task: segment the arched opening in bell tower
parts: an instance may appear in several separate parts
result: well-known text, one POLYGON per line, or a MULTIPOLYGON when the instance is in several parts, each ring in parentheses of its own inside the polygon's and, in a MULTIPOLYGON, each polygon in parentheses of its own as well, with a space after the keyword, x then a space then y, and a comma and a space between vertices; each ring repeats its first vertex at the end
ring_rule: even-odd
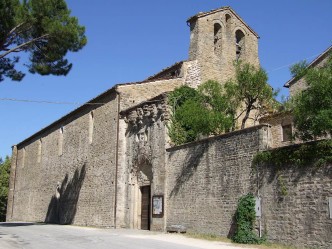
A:
POLYGON ((214 26, 214 51, 215 55, 220 56, 221 56, 222 50, 222 27, 219 23, 215 23, 214 26))
POLYGON ((237 30, 235 33, 236 52, 236 60, 240 60, 242 55, 243 55, 244 51, 245 39, 245 35, 241 30, 237 30))

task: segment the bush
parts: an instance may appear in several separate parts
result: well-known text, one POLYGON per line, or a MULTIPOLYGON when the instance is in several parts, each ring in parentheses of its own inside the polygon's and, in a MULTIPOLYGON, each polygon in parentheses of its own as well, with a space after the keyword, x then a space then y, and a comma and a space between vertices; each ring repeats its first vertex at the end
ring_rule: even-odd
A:
POLYGON ((255 199, 253 194, 250 193, 240 198, 237 209, 235 214, 236 226, 236 230, 234 236, 232 237, 232 241, 237 243, 250 244, 260 244, 264 241, 256 235, 253 231, 254 223, 256 218, 255 207, 255 199))

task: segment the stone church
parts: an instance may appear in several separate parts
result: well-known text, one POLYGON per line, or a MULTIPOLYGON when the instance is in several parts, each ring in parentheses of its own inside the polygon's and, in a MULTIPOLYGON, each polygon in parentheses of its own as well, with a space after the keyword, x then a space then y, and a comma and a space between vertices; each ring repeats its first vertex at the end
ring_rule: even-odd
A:
MULTIPOLYGON (((261 193, 262 205, 266 204, 266 212, 262 215, 263 227, 268 230, 271 240, 288 240, 282 236, 284 227, 268 222, 276 220, 274 211, 267 208, 274 203, 277 195, 273 189, 275 181, 267 181, 257 190, 256 179, 251 167, 252 158, 259 151, 290 144, 277 144, 282 132, 281 126, 291 125, 291 118, 284 118, 271 125, 264 122, 257 125, 251 124, 245 129, 175 147, 171 147, 167 126, 170 116, 167 100, 167 93, 182 85, 196 87, 205 81, 213 79, 223 83, 235 74, 233 62, 237 60, 243 60, 259 66, 258 47, 258 34, 251 28, 228 6, 207 12, 201 12, 191 17, 187 21, 190 31, 189 59, 176 63, 141 82, 135 82, 116 85, 13 147, 13 152, 7 213, 7 221, 28 221, 116 228, 126 228, 165 231, 173 225, 182 225, 192 231, 217 234, 224 236, 230 235, 234 227, 233 217, 239 197, 249 192, 261 193)), ((299 243, 306 244, 307 237, 292 233, 291 242, 297 236, 299 243)), ((330 190, 323 193, 332 195, 331 178, 326 178, 321 184, 330 185, 330 190)), ((326 201, 322 199, 322 212, 328 212, 326 201)), ((323 221, 325 227, 332 225, 331 220, 323 221)), ((331 232, 321 234, 321 238, 332 235, 331 232)))

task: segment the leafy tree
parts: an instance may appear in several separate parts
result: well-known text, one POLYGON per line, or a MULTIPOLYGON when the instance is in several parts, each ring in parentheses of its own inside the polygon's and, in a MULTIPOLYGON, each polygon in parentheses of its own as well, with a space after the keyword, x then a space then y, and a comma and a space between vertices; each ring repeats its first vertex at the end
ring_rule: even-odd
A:
POLYGON ((196 90, 187 86, 181 86, 173 91, 169 96, 168 100, 169 104, 172 108, 172 120, 171 125, 167 128, 169 128, 169 135, 172 141, 177 145, 192 141, 193 141, 197 138, 197 134, 193 130, 190 124, 186 121, 188 118, 182 115, 190 115, 183 106, 188 102, 192 103, 199 99, 199 95, 196 90))
POLYGON ((210 80, 198 87, 198 91, 202 99, 202 106, 205 107, 205 111, 207 114, 207 125, 208 129, 202 134, 207 135, 218 135, 230 130, 234 125, 234 116, 236 111, 235 106, 233 102, 231 97, 225 94, 225 90, 223 86, 219 82, 210 80))
POLYGON ((236 73, 235 80, 229 80, 225 86, 228 97, 228 99, 232 99, 233 106, 235 104, 238 111, 238 116, 234 118, 237 120, 242 118, 241 123, 241 129, 245 128, 246 122, 250 118, 250 114, 254 111, 256 111, 256 120, 261 115, 268 109, 273 107, 276 103, 274 98, 277 94, 277 91, 275 91, 269 86, 267 82, 268 78, 267 74, 264 69, 255 67, 255 66, 248 63, 239 62, 235 65, 236 73))
POLYGON ((203 84, 196 90, 187 86, 182 86, 170 94, 169 98, 169 102, 173 109, 172 124, 169 128, 169 134, 173 142, 178 145, 187 142, 195 141, 200 135, 216 135, 221 134, 231 129, 233 125, 233 117, 234 111, 232 106, 224 94, 224 89, 217 81, 208 81, 203 84))
POLYGON ((61 0, 0 0, 0 81, 3 81, 5 76, 17 81, 21 81, 25 74, 14 68, 19 61, 19 57, 12 55, 21 52, 25 52, 29 54, 29 64, 26 65, 31 73, 37 73, 41 75, 66 75, 70 70, 72 66, 65 57, 68 51, 75 52, 83 48, 86 44, 85 28, 79 25, 77 17, 72 17, 65 1, 61 0))
POLYGON ((0 222, 5 221, 6 217, 7 202, 8 196, 9 182, 10 166, 11 162, 9 157, 7 156, 3 162, 1 158, 0 159, 0 222))
POLYGON ((238 62, 235 66, 236 68, 236 75, 235 79, 230 80, 223 86, 216 81, 208 81, 199 86, 197 90, 191 88, 187 86, 180 87, 170 94, 169 103, 173 108, 172 124, 169 130, 170 137, 175 144, 180 144, 193 141, 202 135, 216 135, 224 133, 234 129, 240 118, 241 120, 241 129, 245 128, 246 123, 249 118, 253 116, 251 112, 255 111, 256 119, 267 111, 268 108, 272 108, 276 103, 274 97, 277 93, 267 83, 268 78, 266 72, 261 68, 257 68, 251 64, 238 62))
POLYGON ((307 64, 303 62, 292 67, 291 72, 295 77, 299 78, 303 77, 308 87, 303 91, 294 96, 291 100, 291 105, 294 116, 294 124, 296 129, 295 136, 296 136, 304 140, 312 140, 318 137, 327 136, 331 136, 332 132, 332 55, 329 55, 327 61, 323 67, 307 67, 307 64))

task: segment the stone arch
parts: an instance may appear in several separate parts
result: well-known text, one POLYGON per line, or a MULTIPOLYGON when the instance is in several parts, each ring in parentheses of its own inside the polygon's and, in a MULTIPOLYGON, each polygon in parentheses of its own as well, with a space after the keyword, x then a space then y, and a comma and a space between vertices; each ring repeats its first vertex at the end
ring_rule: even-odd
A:
MULTIPOLYGON (((131 179, 129 199, 130 215, 129 214, 130 220, 130 228, 139 229, 149 229, 151 214, 149 210, 148 213, 149 219, 148 225, 144 222, 142 222, 143 210, 143 189, 148 187, 149 195, 151 195, 151 191, 151 187, 153 180, 153 173, 151 159, 148 155, 144 153, 140 153, 134 162, 134 164, 131 173, 131 179)), ((150 197, 148 206, 152 205, 151 204, 151 196, 150 197)))
POLYGON ((245 50, 245 33, 242 29, 238 28, 237 28, 235 32, 235 44, 236 56, 236 60, 242 59, 241 58, 245 50))
POLYGON ((226 15, 225 13, 226 26, 228 26, 231 22, 232 15, 231 17, 231 15, 227 13, 226 15))
POLYGON ((219 20, 215 20, 213 25, 214 33, 214 54, 219 57, 221 57, 222 53, 223 39, 223 29, 224 29, 223 25, 219 20))
POLYGON ((153 178, 152 164, 149 157, 147 155, 141 154, 143 155, 139 155, 135 163, 135 168, 132 173, 133 173, 134 181, 139 187, 149 185, 151 185, 153 178))

